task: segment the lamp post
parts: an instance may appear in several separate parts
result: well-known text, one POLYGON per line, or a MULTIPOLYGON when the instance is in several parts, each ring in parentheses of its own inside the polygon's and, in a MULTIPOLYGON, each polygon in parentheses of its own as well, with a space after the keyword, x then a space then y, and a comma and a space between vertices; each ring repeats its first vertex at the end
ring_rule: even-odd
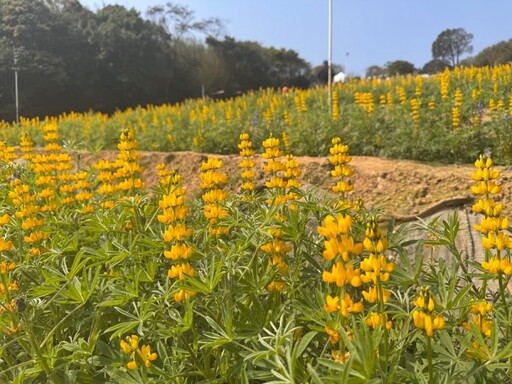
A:
POLYGON ((332 0, 327 0, 329 1, 328 6, 328 97, 329 115, 332 116, 332 0))
POLYGON ((344 68, 346 76, 348 77, 348 64, 349 52, 346 52, 345 63, 345 68, 344 68))
POLYGON ((16 117, 16 122, 18 126, 19 124, 19 108, 18 87, 18 69, 17 62, 18 58, 16 48, 13 48, 14 58, 14 67, 13 67, 15 78, 15 97, 16 117))

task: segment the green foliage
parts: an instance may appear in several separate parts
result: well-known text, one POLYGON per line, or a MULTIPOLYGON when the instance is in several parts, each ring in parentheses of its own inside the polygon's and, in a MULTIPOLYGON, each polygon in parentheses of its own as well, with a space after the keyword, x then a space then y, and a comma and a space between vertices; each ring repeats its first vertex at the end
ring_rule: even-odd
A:
POLYGON ((397 60, 392 62, 388 62, 386 65, 386 69, 388 76, 405 75, 409 74, 413 74, 415 72, 415 68, 413 64, 407 61, 401 60, 397 60))
MULTIPOLYGON (((387 241, 386 258, 395 265, 388 281, 381 281, 392 294, 384 310, 392 324, 390 328, 368 325, 373 312, 383 310, 382 304, 365 302, 363 313, 350 313, 347 318, 324 310, 325 299, 335 284, 327 284, 321 276, 331 266, 322 256, 324 240, 317 230, 327 215, 351 215, 354 222, 349 234, 359 243, 368 235, 365 229, 376 212, 337 206, 331 199, 311 191, 297 190, 301 197, 293 206, 268 206, 269 190, 256 193, 250 202, 235 194, 224 202, 228 215, 222 223, 230 228, 227 235, 212 238, 199 201, 188 201, 187 225, 194 229, 190 242, 194 249, 189 260, 198 272, 181 280, 166 277, 170 261, 162 256, 168 245, 162 238, 167 227, 158 222, 159 202, 166 190, 163 183, 152 192, 121 197, 113 209, 98 208, 103 198, 96 194, 97 212, 85 213, 64 206, 44 215, 46 230, 51 234, 41 256, 29 256, 29 247, 9 193, 11 186, 5 177, 0 192, 3 211, 13 218, 1 227, 2 239, 12 241, 13 248, 1 251, 1 262, 16 262, 16 268, 0 273, 4 299, 0 313, 0 381, 17 383, 65 382, 152 383, 156 382, 203 383, 360 383, 495 382, 508 380, 512 358, 512 342, 508 336, 512 329, 511 295, 505 288, 511 276, 499 275, 499 295, 486 295, 486 285, 496 283, 496 275, 489 274, 475 260, 467 260, 456 244, 460 229, 457 215, 395 227, 381 228, 387 241), (416 301, 418 288, 427 289, 435 298, 435 310, 447 323, 431 336, 414 326, 413 313, 420 305, 416 301), (286 285, 283 291, 267 290, 279 272, 261 247, 270 241, 277 228, 291 250, 285 257, 289 273, 279 275, 286 285), (472 305, 486 298, 492 305, 490 338, 470 320, 472 305), (338 341, 331 341, 325 327, 341 325, 338 341), (136 347, 121 347, 120 341, 135 335, 139 337, 136 347), (151 347, 151 364, 144 364, 142 348, 151 347), (179 302, 174 299, 180 290, 195 293, 179 302), (450 257, 438 258, 439 250, 446 249, 450 257), (16 280, 19 289, 4 289, 16 280), (285 217, 281 222, 275 219, 277 211, 285 217), (8 310, 10 297, 14 300, 14 310, 8 310), (138 366, 129 368, 131 360, 138 366)), ((15 173, 33 188, 34 174, 28 169, 15 173)), ((359 268, 367 251, 353 259, 353 265, 359 268)), ((13 170, 5 166, 1 171, 7 175, 13 170)))
POLYGON ((472 43, 473 35, 462 28, 456 28, 454 29, 447 29, 441 32, 433 43, 432 46, 432 59, 440 59, 454 66, 460 65, 460 56, 465 53, 471 53, 473 49, 472 43))
POLYGON ((499 42, 484 49, 475 56, 473 60, 473 64, 477 66, 492 66, 509 63, 512 61, 512 39, 507 40, 499 42))

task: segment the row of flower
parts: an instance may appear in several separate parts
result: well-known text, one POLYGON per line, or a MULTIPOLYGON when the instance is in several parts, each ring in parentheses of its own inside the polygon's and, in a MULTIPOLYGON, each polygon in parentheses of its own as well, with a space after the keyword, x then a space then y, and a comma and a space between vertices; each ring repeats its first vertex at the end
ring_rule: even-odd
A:
MULTIPOLYGON (((262 150, 261 143, 271 134, 278 137, 282 131, 286 132, 296 155, 322 156, 327 152, 330 138, 340 134, 350 144, 352 153, 441 162, 470 162, 487 147, 503 163, 512 160, 512 148, 506 139, 509 130, 512 101, 510 96, 511 64, 489 68, 457 68, 430 77, 414 76, 396 77, 388 79, 354 79, 334 86, 331 112, 329 112, 327 86, 304 90, 297 89, 252 91, 239 97, 224 100, 206 99, 189 100, 175 105, 149 106, 119 111, 110 116, 99 113, 69 113, 45 119, 21 119, 21 128, 29 133, 38 145, 42 144, 41 126, 53 123, 58 125, 68 147, 87 146, 90 151, 100 148, 115 148, 118 136, 124 128, 131 128, 140 139, 141 149, 167 151, 192 150, 210 153, 236 154, 237 137, 244 132, 251 134, 258 150, 262 150)), ((0 126, 0 136, 11 145, 17 143, 17 130, 4 121, 0 126)))
POLYGON ((473 176, 476 200, 473 210, 483 216, 476 229, 482 233, 483 262, 467 261, 454 244, 459 226, 456 215, 445 221, 422 222, 416 226, 425 233, 423 240, 412 241, 408 236, 411 227, 384 228, 376 213, 364 207, 364 201, 350 199, 352 188, 349 148, 338 138, 332 139, 329 154, 332 194, 301 188, 300 167, 284 134, 284 147, 276 136, 262 141, 265 179, 263 188, 256 188, 255 150, 249 134, 241 134, 238 146, 240 157, 239 193, 228 193, 221 159, 210 157, 202 163, 200 177, 203 192, 200 200, 187 199, 181 177, 163 164, 157 166, 161 184, 152 191, 144 190, 137 142, 131 129, 121 131, 116 161, 99 161, 87 170, 62 149, 58 127, 51 123, 43 127, 44 150, 34 151, 30 134, 21 135, 19 151, 4 144, 0 148, 2 184, 0 226, 0 381, 17 383, 58 382, 185 383, 208 382, 371 382, 507 382, 512 361, 510 294, 507 288, 511 274, 509 223, 496 196, 500 194, 499 174, 490 158, 479 156, 473 176), (454 257, 448 260, 422 257, 427 246, 434 255, 439 247, 446 247, 454 257))

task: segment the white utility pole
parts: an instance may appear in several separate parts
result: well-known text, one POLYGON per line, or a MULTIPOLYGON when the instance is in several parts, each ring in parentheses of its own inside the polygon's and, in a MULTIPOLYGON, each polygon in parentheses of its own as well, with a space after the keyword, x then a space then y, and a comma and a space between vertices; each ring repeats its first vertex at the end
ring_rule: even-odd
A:
POLYGON ((14 66, 13 68, 15 76, 15 97, 16 117, 16 122, 18 126, 19 124, 19 108, 18 87, 18 75, 17 58, 18 60, 16 48, 13 48, 14 56, 14 66))
POLYGON ((328 0, 329 4, 328 9, 328 19, 329 17, 328 24, 328 95, 329 115, 332 115, 332 0, 328 0))

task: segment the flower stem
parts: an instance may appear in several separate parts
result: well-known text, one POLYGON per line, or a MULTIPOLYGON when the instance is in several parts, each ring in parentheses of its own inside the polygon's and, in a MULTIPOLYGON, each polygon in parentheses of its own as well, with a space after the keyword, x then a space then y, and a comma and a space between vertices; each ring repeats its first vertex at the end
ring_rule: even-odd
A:
POLYGON ((429 383, 433 383, 433 371, 432 354, 432 350, 431 337, 427 335, 427 351, 428 367, 429 383))

